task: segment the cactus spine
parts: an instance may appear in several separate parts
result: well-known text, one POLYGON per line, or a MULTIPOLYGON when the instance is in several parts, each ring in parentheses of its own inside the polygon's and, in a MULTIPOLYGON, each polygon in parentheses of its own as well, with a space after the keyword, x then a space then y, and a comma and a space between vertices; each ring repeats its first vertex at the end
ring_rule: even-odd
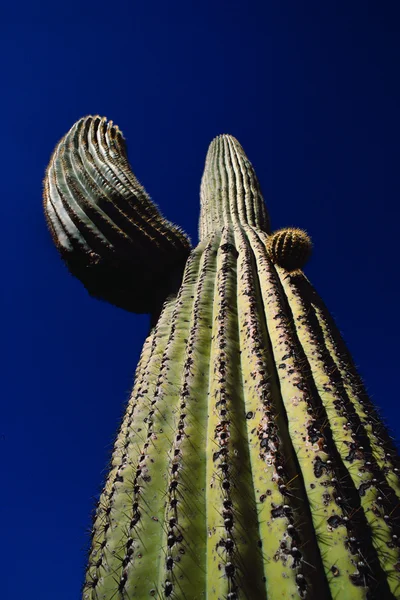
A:
POLYGON ((272 233, 256 175, 240 144, 232 136, 218 136, 210 145, 201 187, 200 243, 192 250, 185 234, 162 217, 130 170, 121 131, 105 119, 89 117, 78 122, 58 144, 47 171, 44 190, 45 214, 56 244, 72 273, 80 277, 90 293, 134 312, 151 312, 154 324, 144 344, 132 392, 112 455, 111 466, 95 515, 82 600, 165 598, 222 600, 337 599, 400 598, 399 519, 399 459, 395 448, 367 395, 330 314, 301 270, 312 246, 306 233, 293 228, 272 233))

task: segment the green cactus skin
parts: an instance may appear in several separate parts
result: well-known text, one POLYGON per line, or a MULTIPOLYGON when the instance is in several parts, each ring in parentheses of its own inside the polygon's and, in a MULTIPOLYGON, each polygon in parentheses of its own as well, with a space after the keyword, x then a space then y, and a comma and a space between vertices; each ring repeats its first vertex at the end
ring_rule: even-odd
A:
POLYGON ((292 228, 272 234, 257 178, 240 144, 231 135, 218 136, 210 145, 201 187, 200 242, 191 252, 187 237, 159 214, 130 170, 121 133, 112 123, 95 116, 80 120, 55 148, 45 179, 44 204, 49 227, 63 258, 92 294, 134 311, 150 311, 154 323, 143 347, 130 400, 115 443, 110 469, 95 515, 82 600, 164 599, 191 600, 280 600, 302 598, 309 600, 362 600, 400 598, 399 456, 364 388, 332 317, 300 269, 311 247, 308 237, 303 236, 298 247, 292 228))

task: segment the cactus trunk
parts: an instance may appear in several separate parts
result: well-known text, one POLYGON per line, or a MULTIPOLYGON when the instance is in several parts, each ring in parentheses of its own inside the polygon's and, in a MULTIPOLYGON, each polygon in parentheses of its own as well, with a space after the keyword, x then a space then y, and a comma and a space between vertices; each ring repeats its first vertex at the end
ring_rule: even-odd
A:
MULTIPOLYGON (((163 283, 164 303, 157 321, 155 315, 157 300, 150 301, 154 324, 142 350, 133 389, 113 451, 110 470, 96 511, 83 595, 83 600, 113 600, 156 598, 224 600, 337 599, 400 598, 399 522, 399 464, 397 452, 367 395, 332 318, 300 268, 309 253, 308 237, 297 229, 270 234, 269 221, 255 173, 237 140, 227 135, 217 137, 209 148, 201 190, 200 243, 188 256, 179 289, 163 283)), ((181 265, 185 236, 157 215, 157 236, 169 231, 165 245, 173 246, 181 265)), ((46 186, 45 203, 52 208, 49 219, 61 229, 56 203, 69 203, 55 177, 56 201, 46 186)), ((80 224, 79 208, 67 218, 80 224)), ((60 249, 68 261, 67 241, 60 249)), ((140 311, 148 293, 141 291, 140 311)), ((80 276, 74 249, 73 266, 80 276)), ((56 162, 47 172, 58 174, 56 162)), ((170 270, 176 281, 178 268, 170 270)), ((130 166, 118 164, 122 172, 130 166)))

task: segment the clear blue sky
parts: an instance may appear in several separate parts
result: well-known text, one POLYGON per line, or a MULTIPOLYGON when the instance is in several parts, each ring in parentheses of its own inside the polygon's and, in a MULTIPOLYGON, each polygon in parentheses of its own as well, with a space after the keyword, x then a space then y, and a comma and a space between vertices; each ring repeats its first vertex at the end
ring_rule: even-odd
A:
POLYGON ((81 284, 68 274, 50 240, 42 214, 40 185, 53 147, 79 117, 96 113, 114 120, 124 132, 134 172, 167 217, 184 228, 196 244, 200 180, 208 144, 215 135, 228 132, 238 138, 256 168, 274 228, 291 225, 308 229, 316 249, 306 272, 336 318, 370 392, 396 436, 400 440, 398 295, 400 94, 400 9, 398 2, 265 0, 108 2, 99 1, 83 8, 71 2, 65 7, 52 3, 40 15, 18 3, 13 15, 1 15, 1 128, 2 204, 1 235, 2 392, 0 423, 0 455, 2 463, 0 509, 2 515, 0 596, 6 600, 78 600, 88 540, 89 516, 104 476, 104 471, 148 325, 148 317, 129 314, 90 298, 81 284))

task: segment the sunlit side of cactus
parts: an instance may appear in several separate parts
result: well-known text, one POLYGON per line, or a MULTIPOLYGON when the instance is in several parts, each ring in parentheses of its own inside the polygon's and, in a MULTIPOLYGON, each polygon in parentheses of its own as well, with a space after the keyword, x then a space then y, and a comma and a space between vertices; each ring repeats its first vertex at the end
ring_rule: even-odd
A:
POLYGON ((229 135, 218 136, 210 145, 201 186, 200 243, 192 250, 185 234, 162 217, 130 170, 121 131, 105 119, 89 117, 78 122, 56 147, 45 178, 44 203, 49 229, 71 272, 81 279, 91 294, 134 312, 151 312, 155 324, 144 344, 133 389, 113 451, 111 466, 96 512, 83 595, 83 600, 112 600, 158 598, 224 600, 270 600, 292 598, 349 600, 400 597, 399 523, 400 473, 397 452, 367 395, 331 316, 301 270, 312 249, 306 232, 290 228, 270 234, 269 221, 256 176, 239 142, 229 135))

